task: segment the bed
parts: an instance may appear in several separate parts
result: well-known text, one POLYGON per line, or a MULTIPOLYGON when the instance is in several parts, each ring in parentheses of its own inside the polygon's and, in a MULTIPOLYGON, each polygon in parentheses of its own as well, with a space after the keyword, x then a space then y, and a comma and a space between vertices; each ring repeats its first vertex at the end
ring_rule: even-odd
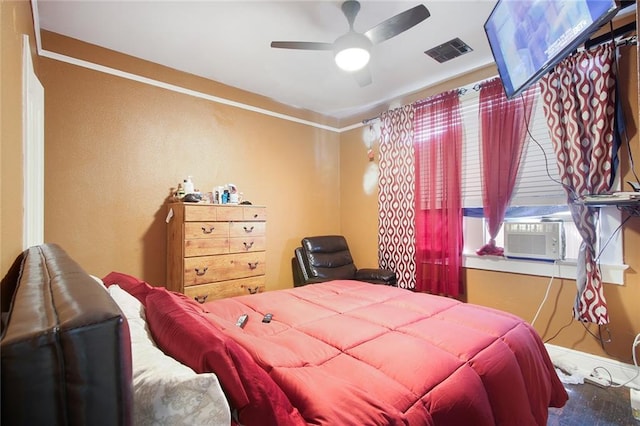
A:
MULTIPOLYGON (((3 322, 2 361, 2 421, 14 424, 48 424, 31 421, 9 421, 29 412, 30 388, 38 388, 33 375, 5 377, 18 361, 7 350, 33 318, 15 314, 33 306, 33 293, 50 294, 51 282, 63 286, 65 304, 84 299, 87 306, 105 306, 118 343, 129 338, 132 352, 120 344, 94 361, 86 359, 88 369, 98 373, 106 359, 118 368, 118 381, 109 388, 92 389, 77 398, 87 398, 98 404, 104 400, 117 407, 119 415, 107 424, 141 424, 172 420, 172 424, 307 425, 546 425, 548 407, 562 407, 568 397, 536 332, 523 320, 503 312, 397 288, 354 281, 333 281, 291 289, 198 303, 182 295, 154 287, 130 275, 114 272, 96 281, 75 264, 58 260, 66 256, 63 250, 46 248, 36 252, 36 262, 22 262, 7 320, 3 322), (140 355, 140 345, 154 347, 161 362, 140 355), (16 406, 7 411, 6 389, 20 389, 20 398, 9 400, 16 406), (68 285, 48 278, 67 274, 82 285, 68 285), (236 325, 240 316, 246 314, 249 318, 243 328, 236 325), (19 295, 25 280, 29 282, 30 293, 19 295), (86 301, 86 288, 103 288, 98 292, 92 289, 90 303, 86 301), (14 329, 12 341, 6 341, 6 330, 14 329), (272 313, 271 322, 262 322, 266 313, 272 313)), ((59 301, 42 298, 43 309, 57 310, 59 301)), ((82 406, 82 401, 73 400, 72 407, 82 406)), ((99 404, 91 409, 101 412, 99 404)))
POLYGON ((268 425, 302 425, 307 424, 348 425, 546 425, 548 407, 562 407, 568 398, 540 338, 530 325, 511 314, 442 297, 415 293, 398 288, 353 281, 333 281, 285 290, 218 300, 200 304, 181 295, 150 287, 134 278, 115 273, 104 278, 107 285, 118 283, 145 303, 149 327, 158 344, 168 354, 199 372, 213 371, 218 375, 238 423, 268 425), (244 314, 249 315, 245 327, 238 327, 237 321, 244 314), (267 313, 273 314, 270 322, 262 322, 267 313))

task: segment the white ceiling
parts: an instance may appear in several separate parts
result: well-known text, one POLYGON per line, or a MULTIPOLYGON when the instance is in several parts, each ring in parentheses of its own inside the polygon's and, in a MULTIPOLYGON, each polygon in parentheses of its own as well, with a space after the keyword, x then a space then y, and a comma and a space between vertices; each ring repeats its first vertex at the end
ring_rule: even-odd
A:
MULTIPOLYGON (((444 1, 432 0, 423 2, 432 16, 405 32, 374 47, 370 66, 373 84, 361 88, 351 76, 335 67, 332 52, 271 49, 270 42, 274 40, 332 42, 349 29, 339 1, 210 1, 36 0, 40 28, 64 35, 262 95, 288 105, 309 110, 340 119, 352 116, 380 105, 387 105, 400 96, 420 90, 456 76, 492 63, 493 59, 482 27, 496 2, 492 0, 444 1), (441 65, 423 52, 457 37, 467 43, 473 51, 441 65)), ((383 21, 421 3, 414 1, 386 1, 364 0, 354 26, 356 31, 363 32, 383 21)))

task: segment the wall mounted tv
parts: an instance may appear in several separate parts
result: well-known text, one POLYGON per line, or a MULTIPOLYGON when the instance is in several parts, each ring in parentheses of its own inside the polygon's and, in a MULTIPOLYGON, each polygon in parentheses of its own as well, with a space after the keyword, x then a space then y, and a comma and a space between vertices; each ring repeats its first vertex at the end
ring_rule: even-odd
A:
POLYGON ((534 83, 548 71, 588 39, 590 35, 613 17, 618 9, 614 0, 498 0, 484 27, 507 97, 512 98, 520 93, 534 83))

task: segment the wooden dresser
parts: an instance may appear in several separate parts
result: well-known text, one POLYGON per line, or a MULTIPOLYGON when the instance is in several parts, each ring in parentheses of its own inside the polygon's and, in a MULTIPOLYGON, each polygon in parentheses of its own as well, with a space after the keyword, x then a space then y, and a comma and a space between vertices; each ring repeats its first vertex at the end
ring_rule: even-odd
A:
POLYGON ((266 254, 266 207, 249 205, 232 205, 173 203, 168 205, 169 211, 167 242, 167 286, 169 290, 180 292, 202 303, 208 300, 255 293, 263 291, 265 286, 266 254))

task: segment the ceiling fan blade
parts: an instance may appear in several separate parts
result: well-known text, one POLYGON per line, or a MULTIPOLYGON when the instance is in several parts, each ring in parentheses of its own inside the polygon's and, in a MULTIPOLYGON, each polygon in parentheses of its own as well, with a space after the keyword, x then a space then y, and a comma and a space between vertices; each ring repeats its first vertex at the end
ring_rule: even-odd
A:
POLYGON ((421 4, 396 15, 382 22, 364 33, 364 35, 370 39, 373 44, 377 44, 381 42, 389 39, 409 29, 423 21, 429 17, 430 13, 426 7, 421 4))
POLYGON ((372 78, 371 73, 368 66, 367 66, 362 69, 354 72, 353 75, 355 79, 360 87, 364 87, 372 83, 372 78))
POLYGON ((285 41, 274 41, 270 43, 272 48, 292 49, 305 50, 333 50, 334 46, 333 43, 315 42, 307 42, 285 41))

